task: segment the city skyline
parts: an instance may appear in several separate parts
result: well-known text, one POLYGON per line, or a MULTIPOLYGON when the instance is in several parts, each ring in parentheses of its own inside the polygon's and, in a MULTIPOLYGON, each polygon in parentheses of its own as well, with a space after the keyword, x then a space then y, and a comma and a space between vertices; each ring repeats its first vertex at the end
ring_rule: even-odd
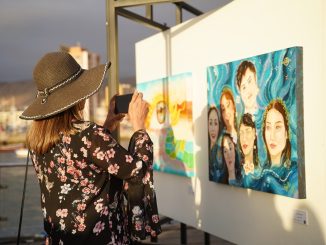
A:
MULTIPOLYGON (((103 63, 107 60, 106 33, 106 22, 105 1, 92 2, 85 0, 75 0, 67 1, 59 0, 54 2, 39 0, 26 0, 22 2, 17 0, 3 0, 1 4, 0 13, 0 48, 1 52, 0 61, 0 82, 9 82, 27 80, 32 80, 32 71, 35 64, 44 53, 54 51, 58 51, 61 45, 66 45, 71 46, 79 43, 82 47, 99 54, 103 63)), ((135 63, 134 44, 139 41, 158 32, 121 17, 118 18, 119 32, 119 65, 120 69, 119 73, 121 79, 127 79, 135 76, 135 63)), ((167 24, 169 26, 175 26, 175 8, 172 3, 154 5, 154 17, 156 21, 167 24)), ((202 1, 197 0, 185 1, 203 12, 223 6, 231 1, 229 0, 217 1, 208 0, 202 1)), ((134 7, 131 10, 143 15, 144 13, 144 7, 134 7)), ((184 11, 184 20, 190 19, 194 16, 184 11)))

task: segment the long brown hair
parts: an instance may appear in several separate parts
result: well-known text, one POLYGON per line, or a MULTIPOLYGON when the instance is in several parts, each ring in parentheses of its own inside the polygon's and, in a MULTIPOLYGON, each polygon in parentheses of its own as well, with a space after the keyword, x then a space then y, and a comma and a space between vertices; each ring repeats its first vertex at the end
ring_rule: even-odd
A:
POLYGON ((234 111, 234 120, 233 125, 235 129, 236 127, 236 106, 232 92, 228 87, 225 87, 222 91, 220 99, 220 111, 222 119, 221 121, 222 125, 222 127, 226 127, 226 125, 224 121, 223 112, 222 108, 221 103, 223 96, 228 100, 229 100, 233 103, 232 104, 234 111))
POLYGON ((73 126, 72 122, 75 120, 83 120, 83 116, 84 100, 74 106, 52 117, 40 120, 34 120, 29 129, 27 133, 26 142, 28 148, 32 151, 37 154, 43 154, 47 152, 51 148, 59 141, 60 137, 59 133, 63 133, 64 135, 73 134, 76 130, 73 126))

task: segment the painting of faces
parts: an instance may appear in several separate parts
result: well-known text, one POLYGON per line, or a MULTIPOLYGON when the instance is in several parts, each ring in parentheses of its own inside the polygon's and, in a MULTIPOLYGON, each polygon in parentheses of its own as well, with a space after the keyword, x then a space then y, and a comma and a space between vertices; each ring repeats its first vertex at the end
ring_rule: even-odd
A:
POLYGON ((144 93, 144 98, 150 105, 149 112, 146 121, 146 129, 150 136, 154 144, 154 170, 172 174, 190 177, 194 176, 194 172, 193 141, 194 143, 192 112, 192 87, 191 85, 192 77, 191 73, 184 73, 156 80, 137 83, 137 90, 144 93))
POLYGON ((306 198, 305 185, 303 119, 302 62, 302 47, 293 47, 215 66, 207 67, 208 98, 208 139, 209 179, 215 182, 296 198, 306 198))

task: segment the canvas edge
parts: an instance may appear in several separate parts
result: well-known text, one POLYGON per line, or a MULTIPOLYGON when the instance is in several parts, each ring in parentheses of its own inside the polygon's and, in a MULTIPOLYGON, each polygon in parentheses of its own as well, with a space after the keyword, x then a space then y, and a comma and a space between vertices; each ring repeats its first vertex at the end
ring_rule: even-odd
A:
POLYGON ((297 139, 298 167, 299 172, 298 177, 298 188, 299 194, 298 199, 305 199, 306 197, 305 169, 305 155, 304 132, 304 104, 303 81, 303 47, 296 47, 296 84, 297 82, 296 90, 297 116, 298 114, 297 121, 297 135, 298 141, 297 139))

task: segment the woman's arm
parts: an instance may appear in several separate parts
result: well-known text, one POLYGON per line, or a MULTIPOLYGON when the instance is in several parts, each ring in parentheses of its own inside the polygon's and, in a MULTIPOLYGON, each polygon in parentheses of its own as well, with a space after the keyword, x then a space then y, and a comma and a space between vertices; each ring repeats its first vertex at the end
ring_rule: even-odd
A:
POLYGON ((107 129, 105 129, 102 127, 95 125, 92 131, 90 154, 91 154, 90 159, 97 165, 111 174, 116 176, 121 179, 127 179, 133 176, 139 175, 144 175, 144 171, 139 171, 143 168, 146 169, 147 164, 153 162, 153 143, 148 135, 145 130, 139 130, 134 133, 131 139, 131 144, 135 146, 132 152, 130 152, 123 148, 110 134, 107 129))

